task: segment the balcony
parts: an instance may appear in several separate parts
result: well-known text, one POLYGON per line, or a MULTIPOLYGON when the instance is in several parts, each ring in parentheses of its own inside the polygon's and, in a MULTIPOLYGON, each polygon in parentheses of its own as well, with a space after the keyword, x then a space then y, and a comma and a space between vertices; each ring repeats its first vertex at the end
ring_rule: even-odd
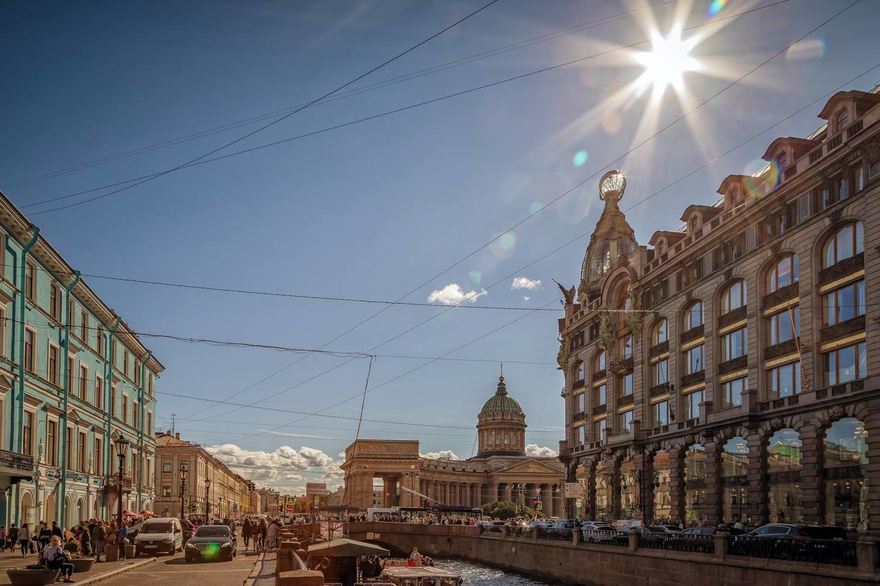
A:
POLYGON ((34 460, 32 456, 4 450, 0 450, 0 473, 8 474, 13 477, 21 477, 30 478, 33 472, 34 460))
MULTIPOLYGON (((118 488, 119 480, 118 476, 109 476, 104 478, 103 487, 105 493, 116 493, 118 488)), ((123 477, 122 484, 122 489, 123 493, 132 493, 132 479, 129 477, 123 477)))

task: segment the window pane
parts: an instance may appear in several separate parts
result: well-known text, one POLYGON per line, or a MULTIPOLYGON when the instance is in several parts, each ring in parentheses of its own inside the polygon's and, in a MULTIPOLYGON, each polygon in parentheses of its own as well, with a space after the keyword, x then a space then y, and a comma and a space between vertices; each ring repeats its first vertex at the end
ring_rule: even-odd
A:
POLYGON ((791 265, 790 258, 786 257, 779 262, 777 267, 778 281, 778 287, 784 287, 790 285, 792 276, 791 273, 791 265))
POLYGON ((846 226, 837 233, 836 242, 837 253, 836 260, 839 261, 853 256, 853 230, 852 226, 846 226))
POLYGON ((841 383, 855 380, 856 376, 856 351, 855 346, 850 346, 837 351, 838 375, 838 383, 841 383))
POLYGON ((857 300, 856 305, 857 305, 856 309, 857 311, 856 315, 865 315, 865 281, 859 281, 856 285, 856 294, 857 300))
POLYGON ((858 378, 863 378, 867 376, 867 365, 866 348, 866 344, 863 342, 857 345, 858 365, 858 378))
POLYGON ((837 297, 836 301, 837 305, 837 323, 846 321, 855 317, 855 291, 853 286, 847 286, 837 291, 837 297))
POLYGON ((836 352, 830 352, 825 355, 825 365, 827 384, 832 385, 837 384, 837 367, 836 352))
POLYGON ((856 231, 855 238, 856 242, 855 243, 855 254, 859 254, 864 252, 864 229, 862 223, 858 222, 855 226, 856 231))

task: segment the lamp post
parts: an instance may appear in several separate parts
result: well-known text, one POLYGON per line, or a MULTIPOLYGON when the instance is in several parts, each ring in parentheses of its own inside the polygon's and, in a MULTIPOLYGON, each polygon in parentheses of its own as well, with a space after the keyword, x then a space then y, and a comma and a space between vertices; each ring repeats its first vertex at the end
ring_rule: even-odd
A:
MULTIPOLYGON (((118 477, 118 489, 117 487, 118 496, 117 529, 122 529, 123 509, 123 490, 124 468, 124 463, 126 455, 126 451, 130 442, 120 433, 115 441, 117 456, 119 460, 118 477)), ((119 543, 120 553, 124 552, 124 543, 119 543)), ((120 558, 124 557, 120 554, 120 558)))
POLYGON ((211 483, 210 479, 206 477, 205 482, 206 497, 205 510, 205 522, 208 523, 209 517, 210 507, 209 492, 211 483))
POLYGON ((180 480, 180 498, 181 500, 180 517, 185 517, 184 508, 185 495, 186 487, 186 483, 188 472, 187 468, 183 468, 179 470, 180 480))

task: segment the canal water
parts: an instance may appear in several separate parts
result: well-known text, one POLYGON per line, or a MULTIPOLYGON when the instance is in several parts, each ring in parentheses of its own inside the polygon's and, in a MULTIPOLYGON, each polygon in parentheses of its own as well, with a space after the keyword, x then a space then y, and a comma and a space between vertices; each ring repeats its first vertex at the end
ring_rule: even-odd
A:
POLYGON ((541 581, 523 575, 474 563, 455 560, 435 560, 435 566, 460 574, 463 579, 465 585, 474 586, 508 586, 547 586, 555 583, 541 581))

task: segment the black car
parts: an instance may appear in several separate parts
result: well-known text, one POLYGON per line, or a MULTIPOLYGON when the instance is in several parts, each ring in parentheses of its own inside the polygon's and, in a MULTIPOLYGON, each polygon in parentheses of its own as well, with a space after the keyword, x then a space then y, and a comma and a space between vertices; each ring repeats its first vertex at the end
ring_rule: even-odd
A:
POLYGON ((846 532, 843 528, 835 526, 780 523, 771 523, 760 527, 750 532, 748 536, 763 538, 819 539, 830 540, 847 540, 846 532))
POLYGON ((184 549, 186 562, 205 560, 220 560, 231 561, 236 554, 236 545, 234 537, 229 527, 225 525, 203 525, 198 528, 187 543, 184 549))

